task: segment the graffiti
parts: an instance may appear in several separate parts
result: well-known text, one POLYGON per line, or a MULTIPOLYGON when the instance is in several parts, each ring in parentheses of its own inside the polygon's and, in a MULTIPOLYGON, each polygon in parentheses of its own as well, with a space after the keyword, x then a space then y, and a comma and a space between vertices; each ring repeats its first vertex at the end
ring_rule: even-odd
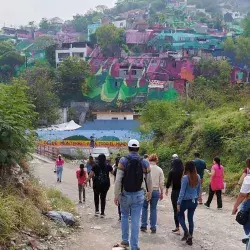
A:
MULTIPOLYGON (((77 147, 90 147, 90 141, 80 141, 58 140, 56 141, 39 141, 39 145, 44 146, 56 146, 60 147, 64 146, 77 147)), ((96 141, 95 144, 96 147, 105 147, 116 148, 127 147, 127 142, 113 141, 96 141)))

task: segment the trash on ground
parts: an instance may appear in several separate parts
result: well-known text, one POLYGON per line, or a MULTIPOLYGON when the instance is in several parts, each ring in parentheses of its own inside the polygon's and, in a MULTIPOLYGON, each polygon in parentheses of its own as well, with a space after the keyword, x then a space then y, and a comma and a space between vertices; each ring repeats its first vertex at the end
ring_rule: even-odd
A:
POLYGON ((75 219, 73 215, 71 213, 58 211, 51 211, 47 213, 46 212, 46 217, 47 215, 50 219, 54 220, 60 224, 64 226, 73 226, 75 223, 75 219))

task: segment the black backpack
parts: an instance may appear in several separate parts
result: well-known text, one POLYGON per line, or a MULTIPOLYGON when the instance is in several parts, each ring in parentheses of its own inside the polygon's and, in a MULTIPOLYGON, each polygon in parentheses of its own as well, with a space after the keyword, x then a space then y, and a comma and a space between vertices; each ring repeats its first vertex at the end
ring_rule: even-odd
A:
POLYGON ((136 192, 141 190, 142 189, 143 175, 143 167, 142 163, 143 159, 141 158, 132 158, 129 156, 125 158, 128 160, 127 164, 124 168, 123 186, 123 190, 124 190, 127 192, 136 192))
POLYGON ((240 210, 237 214, 236 217, 236 221, 241 225, 246 225, 249 219, 249 210, 247 211, 240 210))
POLYGON ((99 167, 99 171, 97 175, 96 175, 94 179, 96 186, 102 189, 104 188, 108 188, 110 184, 109 173, 107 171, 106 166, 103 168, 101 168, 98 164, 97 166, 99 167))

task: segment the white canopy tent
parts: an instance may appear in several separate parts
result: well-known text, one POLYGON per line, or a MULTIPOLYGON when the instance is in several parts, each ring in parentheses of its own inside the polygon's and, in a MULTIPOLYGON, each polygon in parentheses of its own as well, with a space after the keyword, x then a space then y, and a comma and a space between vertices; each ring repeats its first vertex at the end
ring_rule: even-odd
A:
POLYGON ((69 122, 56 125, 51 125, 53 126, 46 128, 40 130, 42 131, 52 130, 57 131, 70 131, 75 130, 81 127, 81 126, 77 124, 72 120, 69 122))

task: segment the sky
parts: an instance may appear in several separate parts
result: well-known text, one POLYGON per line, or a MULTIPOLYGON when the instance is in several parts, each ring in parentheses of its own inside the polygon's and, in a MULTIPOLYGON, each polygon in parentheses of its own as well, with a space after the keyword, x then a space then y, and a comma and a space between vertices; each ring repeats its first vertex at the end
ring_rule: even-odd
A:
POLYGON ((50 18, 55 17, 59 17, 64 20, 72 19, 72 16, 76 14, 83 14, 87 11, 92 8, 92 9, 99 5, 105 5, 111 8, 117 0, 0 0, 0 27, 4 26, 4 24, 7 26, 13 25, 13 27, 19 27, 17 26, 28 24, 29 21, 35 21, 37 24, 43 17, 50 18))

